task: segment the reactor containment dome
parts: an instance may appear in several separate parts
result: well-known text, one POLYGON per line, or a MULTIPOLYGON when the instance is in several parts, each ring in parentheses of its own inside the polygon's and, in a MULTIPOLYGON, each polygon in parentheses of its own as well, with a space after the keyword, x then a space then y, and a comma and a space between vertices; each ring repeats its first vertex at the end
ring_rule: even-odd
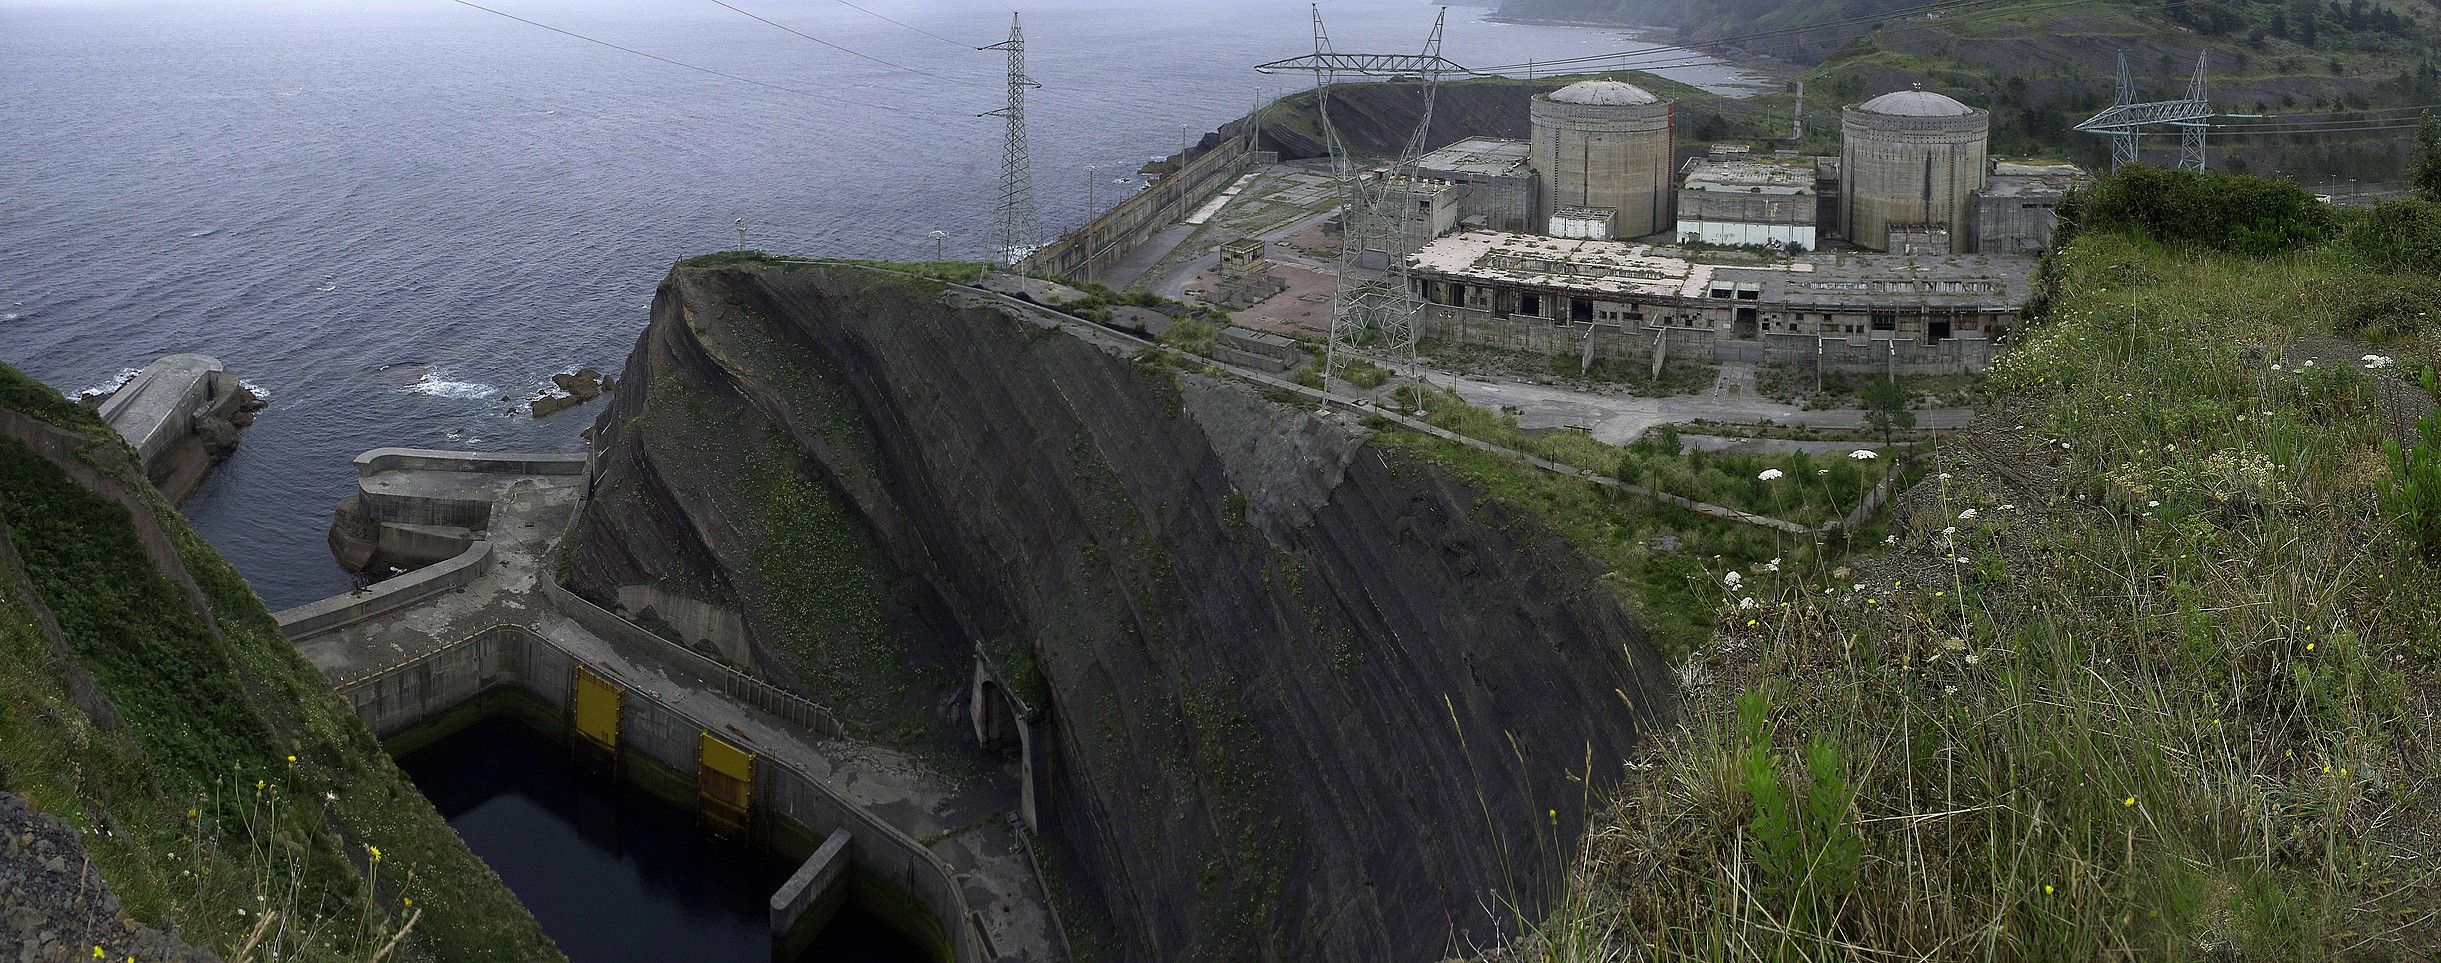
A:
POLYGON ((1973 195, 1985 185, 1988 169, 1989 114, 1944 95, 1916 88, 1888 93, 1843 110, 1839 210, 1839 223, 1848 241, 1871 250, 1913 253, 1958 253, 1967 249, 1966 227, 1971 222, 1973 195))
POLYGON ((1609 236, 1620 238, 1638 237, 1674 227, 1674 104, 1633 85, 1618 81, 1588 80, 1533 97, 1530 106, 1530 159, 1542 178, 1539 210, 1592 209, 1610 211, 1609 236))

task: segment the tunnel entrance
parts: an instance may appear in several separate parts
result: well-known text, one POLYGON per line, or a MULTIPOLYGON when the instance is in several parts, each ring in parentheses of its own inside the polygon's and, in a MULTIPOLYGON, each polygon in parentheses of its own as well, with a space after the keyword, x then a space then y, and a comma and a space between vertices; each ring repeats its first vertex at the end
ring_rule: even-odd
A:
POLYGON ((798 867, 799 861, 706 832, 694 811, 623 781, 615 781, 579 758, 570 745, 510 717, 493 715, 403 754, 397 762, 474 852, 495 870, 570 959, 590 963, 695 960, 711 963, 931 963, 939 957, 889 922, 890 906, 906 899, 853 874, 838 884, 837 911, 798 947, 777 948, 770 928, 769 899, 798 867))

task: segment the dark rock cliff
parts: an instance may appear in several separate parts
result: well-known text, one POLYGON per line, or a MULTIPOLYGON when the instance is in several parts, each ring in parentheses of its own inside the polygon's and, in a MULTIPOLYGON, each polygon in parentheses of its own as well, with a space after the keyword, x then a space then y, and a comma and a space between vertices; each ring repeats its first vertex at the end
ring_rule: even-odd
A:
POLYGON ((1040 820, 1060 878, 1126 958, 1423 960, 1496 938, 1519 919, 1538 920, 1589 805, 1649 724, 1673 710, 1669 677, 1587 561, 1561 540, 1427 463, 1237 385, 1122 355, 931 286, 853 269, 681 266, 664 282, 615 402, 597 427, 601 475, 568 569, 575 589, 608 604, 650 597, 737 613, 754 660, 870 726, 897 724, 871 689, 914 707, 954 705, 972 648, 903 642, 876 646, 856 620, 806 626, 805 618, 864 611, 856 599, 904 599, 966 639, 982 639, 1044 712, 1040 820), (852 518, 811 543, 794 513, 829 514, 838 505, 852 518), (859 673, 876 664, 902 669, 894 681, 859 673), (805 592, 808 569, 837 592, 805 592))

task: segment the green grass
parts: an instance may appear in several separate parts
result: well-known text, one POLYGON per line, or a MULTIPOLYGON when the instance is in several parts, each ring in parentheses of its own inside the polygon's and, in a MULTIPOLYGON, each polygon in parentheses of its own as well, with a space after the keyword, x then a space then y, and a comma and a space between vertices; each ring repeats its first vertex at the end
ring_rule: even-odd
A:
POLYGON ((2302 339, 2360 330, 2394 331, 2398 351, 2429 360, 2434 326, 2409 316, 2366 327, 2355 289, 2378 279, 2330 248, 2263 258, 2176 252, 2113 235, 2086 235, 2055 260, 2052 309, 1991 372, 1992 400, 1970 446, 1948 449, 1891 532, 1898 544, 1847 559, 1836 571, 1782 583, 1754 621, 1721 618, 1684 699, 1684 728, 1659 741, 1650 771, 1629 778, 1596 826, 1555 912, 1519 955, 1564 947, 1587 959, 1633 947, 1653 959, 2297 960, 2413 958, 2433 945, 2441 888, 2426 853, 2441 809, 2427 781, 2441 594, 2382 506, 2384 407, 2397 399, 2340 346, 2338 363, 2271 366, 2302 339), (1841 820, 1860 849, 1849 873, 1823 863, 1832 849, 1774 850, 1753 771, 1797 799, 1814 790, 1802 746, 1834 749, 1853 800, 1841 820), (1739 695, 1765 691, 1771 706, 1759 746, 1734 723, 1739 695))
MULTIPOLYGON (((286 921, 283 958, 365 959, 418 912, 410 946, 438 960, 516 960, 557 958, 531 917, 450 831, 313 668, 297 656, 243 580, 135 475, 126 449, 110 438, 87 451, 86 462, 140 498, 217 621, 217 632, 196 614, 183 591, 152 561, 121 504, 81 486, 51 462, 14 440, 0 440, 0 529, 25 563, 23 581, 0 568, 0 785, 84 830, 91 857, 132 914, 198 945, 230 953, 267 909, 286 921), (87 670, 121 723, 97 722, 68 692, 74 667, 87 670), (54 617, 69 648, 63 661, 41 630, 36 606, 54 617)), ((89 412, 55 410, 72 427, 96 427, 89 412)), ((19 374, 0 367, 0 385, 30 392, 19 374)))
POLYGON ((1738 454, 1676 451, 1674 428, 1658 429, 1634 446, 1609 445, 1578 429, 1557 429, 1536 433, 1519 428, 1517 417, 1468 404, 1451 391, 1437 388, 1427 403, 1427 422, 1460 434, 1695 501, 1725 506, 1814 527, 1845 517, 1896 460, 1887 456, 1863 462, 1841 454, 1738 454), (1781 476, 1767 481, 1760 476, 1775 469, 1781 476))

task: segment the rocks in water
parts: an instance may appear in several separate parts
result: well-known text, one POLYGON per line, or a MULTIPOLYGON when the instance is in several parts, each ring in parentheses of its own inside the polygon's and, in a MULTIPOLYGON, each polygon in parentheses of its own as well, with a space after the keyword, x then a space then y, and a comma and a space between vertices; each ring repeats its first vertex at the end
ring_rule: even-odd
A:
POLYGON ((556 390, 543 392, 530 403, 532 415, 537 418, 546 417, 595 399, 615 390, 615 380, 590 367, 584 367, 572 373, 562 373, 551 376, 556 390))

